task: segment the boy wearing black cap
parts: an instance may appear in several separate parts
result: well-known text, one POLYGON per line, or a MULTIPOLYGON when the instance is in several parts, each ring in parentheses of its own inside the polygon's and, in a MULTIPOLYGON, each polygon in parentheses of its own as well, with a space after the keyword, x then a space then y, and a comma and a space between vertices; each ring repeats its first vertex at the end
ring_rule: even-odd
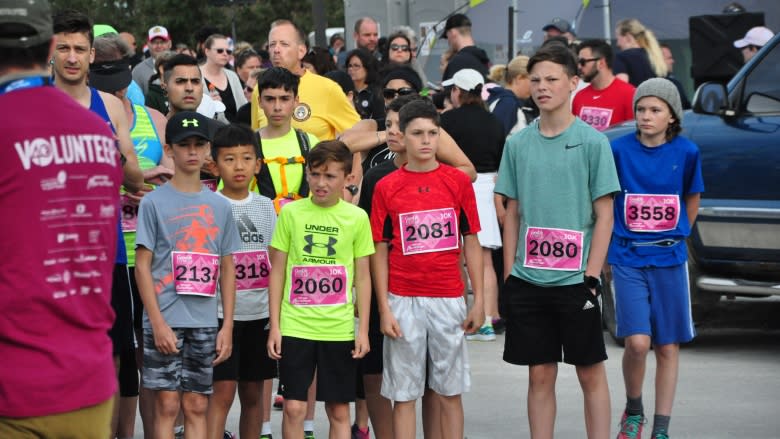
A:
POLYGON ((676 85, 664 78, 653 78, 640 83, 633 100, 638 131, 613 140, 612 147, 622 191, 615 199, 614 210, 615 220, 608 260, 612 267, 618 336, 625 337, 625 349, 622 362, 627 402, 621 421, 618 439, 640 437, 645 420, 642 399, 642 391, 647 354, 652 344, 655 350, 656 364, 655 413, 651 438, 668 439, 668 430, 678 373, 679 344, 691 341, 695 335, 692 318, 687 263, 688 253, 685 240, 690 233, 698 212, 701 193, 704 189, 699 151, 694 143, 680 135, 683 109, 676 85))
POLYGON ((143 386, 156 391, 155 437, 170 437, 181 405, 188 431, 194 437, 206 437, 206 408, 212 389, 213 366, 226 360, 231 355, 235 288, 235 272, 232 254, 240 249, 240 239, 234 223, 230 203, 204 186, 200 180, 200 169, 210 151, 209 118, 194 112, 179 112, 167 122, 165 154, 173 159, 175 172, 171 180, 142 198, 139 210, 136 243, 136 279, 144 306, 143 327, 144 366, 143 373, 143 386), (218 332, 217 311, 217 283, 220 289, 224 316, 222 328, 218 332))

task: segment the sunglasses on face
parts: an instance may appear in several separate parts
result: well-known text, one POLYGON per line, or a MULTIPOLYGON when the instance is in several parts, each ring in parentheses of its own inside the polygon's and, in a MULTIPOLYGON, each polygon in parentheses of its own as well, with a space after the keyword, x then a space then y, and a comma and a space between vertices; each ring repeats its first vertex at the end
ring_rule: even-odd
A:
POLYGON ((407 45, 392 44, 391 43, 390 48, 392 51, 402 51, 404 52, 409 51, 410 47, 407 45))
POLYGON ((397 96, 404 96, 417 93, 415 89, 407 87, 396 89, 387 88, 383 89, 383 94, 384 98, 389 99, 393 99, 397 96))
POLYGON ((579 66, 584 67, 588 62, 597 61, 601 59, 600 57, 596 57, 596 58, 583 59, 579 59, 578 62, 579 66))
POLYGON ((234 50, 222 48, 216 48, 218 49, 214 49, 218 54, 222 54, 226 52, 228 55, 232 55, 234 50))

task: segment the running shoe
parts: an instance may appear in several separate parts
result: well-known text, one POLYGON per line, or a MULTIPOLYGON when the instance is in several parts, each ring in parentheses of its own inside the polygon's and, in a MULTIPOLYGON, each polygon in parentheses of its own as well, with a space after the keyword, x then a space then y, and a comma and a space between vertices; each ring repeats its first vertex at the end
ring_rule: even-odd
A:
POLYGON ((235 434, 227 430, 225 430, 223 434, 223 439, 236 439, 236 438, 235 434))
POLYGON ((260 439, 273 439, 272 436, 272 434, 261 434, 260 437, 260 439))
POLYGON ((315 437, 313 431, 304 431, 304 439, 315 439, 315 437))
POLYGON ((496 335, 492 326, 487 324, 480 327, 478 331, 473 334, 467 334, 466 339, 470 341, 492 341, 496 340, 496 335))
POLYGON ((273 398, 273 407, 276 409, 281 410, 283 407, 284 400, 283 396, 278 394, 279 393, 274 393, 273 398))
POLYGON ((636 439, 641 438, 641 434, 643 427, 643 425, 646 421, 643 415, 628 415, 625 411, 620 422, 620 430, 616 439, 636 439))
POLYGON ((361 429, 356 425, 358 424, 354 424, 353 423, 351 433, 352 431, 352 439, 370 439, 370 435, 369 433, 370 429, 367 425, 365 432, 361 431, 361 429))
POLYGON ((669 439, 669 437, 666 433, 660 432, 656 432, 652 439, 669 439))

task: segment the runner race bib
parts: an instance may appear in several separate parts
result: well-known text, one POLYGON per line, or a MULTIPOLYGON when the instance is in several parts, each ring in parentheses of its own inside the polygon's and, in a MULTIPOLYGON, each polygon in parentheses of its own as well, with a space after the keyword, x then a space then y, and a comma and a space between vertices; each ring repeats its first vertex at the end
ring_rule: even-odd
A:
POLYGON ((236 277, 236 292, 264 289, 268 287, 271 264, 267 250, 254 250, 250 251, 235 252, 233 255, 236 277))
POLYGON ((581 119, 599 131, 602 131, 609 127, 613 110, 611 109, 585 106, 581 108, 580 115, 581 119))
POLYGON ((125 194, 120 194, 121 222, 123 232, 133 232, 137 230, 138 213, 139 205, 135 203, 125 194))
POLYGON ((344 265, 303 265, 303 266, 292 266, 291 277, 290 303, 294 306, 323 306, 342 305, 347 303, 347 271, 344 265))
POLYGON ((218 181, 215 179, 209 179, 205 180, 201 180, 201 183, 213 192, 216 192, 218 187, 218 181))
POLYGON ((565 229, 534 227, 529 226, 525 235, 525 250, 524 267, 547 270, 570 271, 581 271, 583 246, 583 232, 565 229))
POLYGON ((401 231, 401 238, 402 254, 408 255, 457 249, 459 245, 457 214, 453 208, 444 208, 431 210, 403 213, 399 215, 399 223, 401 231))
POLYGON ((172 251, 172 261, 174 276, 174 284, 176 293, 182 295, 194 295, 210 297, 215 297, 219 267, 219 256, 214 254, 190 252, 172 251))
POLYGON ((678 195, 674 194, 666 194, 662 195, 652 194, 625 194, 624 213, 625 224, 629 230, 637 232, 659 232, 668 231, 676 229, 679 220, 680 208, 680 199, 678 195))

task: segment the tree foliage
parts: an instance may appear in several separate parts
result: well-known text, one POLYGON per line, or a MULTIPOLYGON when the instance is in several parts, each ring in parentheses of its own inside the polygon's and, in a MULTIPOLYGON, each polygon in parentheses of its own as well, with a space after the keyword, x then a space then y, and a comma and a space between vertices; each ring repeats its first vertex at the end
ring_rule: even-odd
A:
MULTIPOLYGON (((253 1, 239 0, 50 0, 54 11, 70 8, 87 13, 95 23, 109 24, 121 32, 125 31, 134 34, 141 47, 146 40, 146 32, 152 25, 163 25, 168 29, 175 43, 185 42, 192 48, 194 44, 193 34, 202 27, 207 25, 214 26, 226 35, 232 35, 233 19, 238 40, 248 41, 258 48, 265 42, 271 22, 277 19, 284 18, 290 19, 301 26, 306 32, 313 31, 312 0, 257 0, 253 1)), ((344 4, 342 0, 325 0, 328 27, 337 27, 344 26, 344 4)))

